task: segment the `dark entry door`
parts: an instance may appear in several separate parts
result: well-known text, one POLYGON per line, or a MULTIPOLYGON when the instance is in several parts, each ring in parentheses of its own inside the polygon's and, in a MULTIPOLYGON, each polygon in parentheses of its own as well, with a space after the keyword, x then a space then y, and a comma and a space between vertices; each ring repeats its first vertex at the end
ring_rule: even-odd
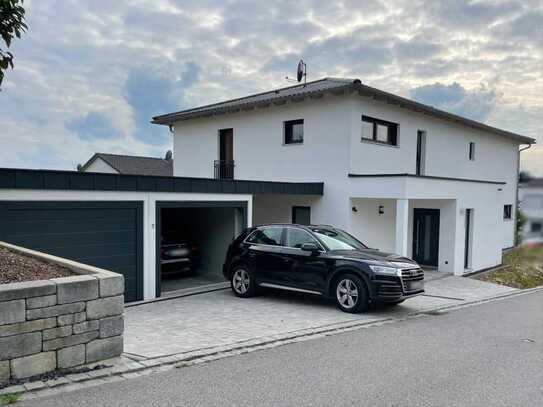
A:
POLYGON ((413 236, 413 259, 419 264, 438 267, 439 240, 439 229, 440 213, 439 209, 426 209, 414 208, 413 236))
POLYGON ((224 179, 233 179, 234 162, 233 153, 233 129, 223 129, 219 131, 219 178, 224 179))

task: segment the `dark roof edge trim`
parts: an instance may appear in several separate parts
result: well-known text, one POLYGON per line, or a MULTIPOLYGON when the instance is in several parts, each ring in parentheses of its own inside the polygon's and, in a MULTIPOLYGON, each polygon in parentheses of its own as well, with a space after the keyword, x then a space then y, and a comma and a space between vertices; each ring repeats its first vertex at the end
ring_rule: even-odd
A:
MULTIPOLYGON (((163 125, 172 125, 176 122, 204 117, 208 117, 218 114, 235 113, 261 105, 269 105, 273 102, 290 100, 315 94, 320 94, 349 91, 358 91, 361 96, 371 97, 375 100, 381 101, 443 120, 451 121, 472 128, 515 140, 521 144, 535 144, 535 139, 487 125, 483 123, 460 116, 390 93, 365 85, 356 80, 350 83, 338 81, 338 86, 312 91, 301 92, 281 97, 273 97, 263 100, 248 102, 243 102, 244 99, 273 92, 271 91, 256 94, 181 111, 161 115, 153 117, 151 123, 163 125), (224 103, 239 102, 233 105, 222 106, 224 103)), ((327 78, 311 82, 311 83, 323 81, 327 78)))
POLYGON ((506 182, 500 181, 496 181, 473 179, 462 178, 448 177, 439 176, 419 175, 406 173, 386 174, 357 174, 349 173, 347 177, 356 178, 368 178, 391 177, 410 177, 415 178, 430 179, 450 181, 470 182, 477 183, 482 183, 498 185, 506 185, 506 182))
POLYGON ((324 182, 289 182, 245 180, 229 180, 202 178, 135 175, 111 174, 72 171, 10 168, 0 168, 0 189, 62 190, 87 191, 108 191, 165 192, 255 194, 259 193, 272 194, 317 195, 323 195, 324 182))

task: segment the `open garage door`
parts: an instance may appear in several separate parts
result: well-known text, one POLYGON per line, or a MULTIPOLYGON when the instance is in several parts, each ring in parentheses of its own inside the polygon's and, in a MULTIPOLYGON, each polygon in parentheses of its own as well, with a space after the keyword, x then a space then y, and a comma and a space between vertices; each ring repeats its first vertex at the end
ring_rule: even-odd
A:
POLYGON ((125 301, 141 300, 143 296, 143 202, 103 202, 57 201, 53 202, 5 201, 0 203, 0 240, 24 247, 113 271, 122 274, 125 279, 125 301))
POLYGON ((246 202, 157 202, 156 206, 157 210, 157 296, 163 294, 181 290, 212 287, 225 282, 222 272, 222 267, 229 244, 246 226, 247 222, 246 218, 247 206, 246 202))

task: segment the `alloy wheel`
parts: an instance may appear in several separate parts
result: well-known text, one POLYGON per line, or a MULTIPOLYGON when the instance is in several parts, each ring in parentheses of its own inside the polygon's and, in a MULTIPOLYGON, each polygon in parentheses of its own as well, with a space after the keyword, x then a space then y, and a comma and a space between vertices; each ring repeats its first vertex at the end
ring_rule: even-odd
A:
POLYGON ((250 277, 248 272, 244 269, 237 269, 234 274, 233 277, 233 286, 235 291, 240 294, 244 294, 248 291, 250 283, 250 277))
POLYGON ((358 304, 359 296, 358 289, 355 283, 351 279, 345 278, 338 283, 336 291, 336 296, 339 303, 346 309, 350 309, 356 306, 357 302, 358 304))

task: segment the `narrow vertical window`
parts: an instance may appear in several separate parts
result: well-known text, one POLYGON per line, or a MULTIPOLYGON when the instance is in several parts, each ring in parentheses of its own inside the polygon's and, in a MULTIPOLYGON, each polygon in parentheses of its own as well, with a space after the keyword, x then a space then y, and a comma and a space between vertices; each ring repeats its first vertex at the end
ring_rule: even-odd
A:
POLYGON ((418 129, 417 136, 417 140, 416 163, 416 175, 424 175, 425 171, 425 160, 426 136, 426 132, 418 129))
POLYGON ((475 159, 475 144, 474 142, 470 142, 469 145, 469 160, 474 161, 475 159))
POLYGON ((505 206, 504 204, 503 218, 504 220, 508 220, 512 219, 512 205, 510 204, 506 204, 505 206))

